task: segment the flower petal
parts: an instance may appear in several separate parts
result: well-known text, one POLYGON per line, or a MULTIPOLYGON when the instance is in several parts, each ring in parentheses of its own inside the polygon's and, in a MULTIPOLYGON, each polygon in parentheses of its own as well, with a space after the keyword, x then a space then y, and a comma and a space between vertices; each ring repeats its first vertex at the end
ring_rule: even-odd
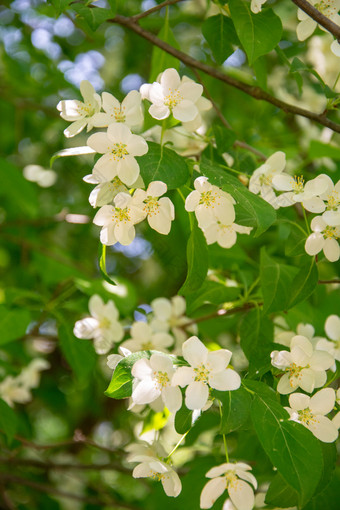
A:
POLYGON ((228 488, 228 492, 231 500, 238 510, 252 510, 254 506, 255 499, 253 490, 250 485, 242 480, 238 479, 231 484, 228 488))
POLYGON ((187 340, 183 343, 182 350, 183 356, 188 363, 193 367, 197 367, 203 363, 203 364, 207 361, 208 351, 204 344, 196 336, 192 336, 187 340))
POLYGON ((331 412, 335 404, 335 393, 334 389, 330 388, 324 388, 311 397, 310 401, 310 405, 308 406, 311 410, 313 414, 325 415, 331 412))
POLYGON ((206 509, 211 508, 217 499, 222 495, 226 488, 226 481, 224 477, 217 477, 219 478, 214 478, 208 481, 204 487, 201 494, 200 499, 200 509, 206 509))
POLYGON ((188 385, 185 395, 185 404, 188 409, 194 410, 203 408, 207 401, 209 396, 209 390, 208 386, 204 383, 199 381, 194 381, 188 385))
POLYGON ((238 373, 230 368, 217 373, 210 373, 209 378, 209 385, 213 388, 222 391, 230 391, 235 390, 239 388, 241 384, 241 379, 238 373))
POLYGON ((173 386, 171 387, 167 387, 163 388, 162 393, 162 397, 165 405, 169 410, 170 412, 174 413, 181 408, 182 402, 182 395, 181 391, 178 386, 173 386))

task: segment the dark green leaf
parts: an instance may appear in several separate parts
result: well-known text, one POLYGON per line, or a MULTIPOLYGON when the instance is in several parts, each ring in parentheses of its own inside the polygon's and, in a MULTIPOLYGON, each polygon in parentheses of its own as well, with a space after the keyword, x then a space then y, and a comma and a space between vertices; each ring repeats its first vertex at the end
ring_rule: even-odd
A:
POLYGON ((113 14, 111 9, 102 8, 96 7, 90 8, 92 7, 87 7, 81 4, 73 3, 72 8, 77 12, 80 17, 84 18, 88 25, 92 31, 96 31, 99 26, 108 19, 112 18, 113 14))
POLYGON ((293 282, 297 272, 295 268, 284 264, 280 264, 268 255, 264 247, 261 249, 260 266, 260 278, 264 304, 263 307, 263 312, 266 313, 277 311, 286 310, 291 299, 291 295, 293 282))
POLYGON ((147 154, 137 158, 140 168, 141 175, 146 186, 153 181, 159 180, 165 182, 167 185, 168 189, 174 189, 180 187, 185 184, 189 176, 189 171, 184 159, 172 150, 158 144, 152 142, 148 142, 149 149, 147 154))
POLYGON ((236 390, 222 392, 220 391, 214 391, 214 395, 220 400, 222 405, 221 428, 221 433, 227 434, 243 426, 247 421, 249 416, 251 404, 251 394, 242 387, 236 390))
POLYGON ((5 434, 9 443, 11 442, 13 438, 17 431, 17 417, 14 411, 4 400, 0 399, 0 428, 5 434))
POLYGON ((298 492, 300 505, 306 504, 313 494, 319 482, 322 471, 322 456, 320 444, 310 431, 300 424, 287 420, 289 416, 282 406, 274 400, 257 394, 254 398, 251 410, 251 414, 254 427, 262 446, 275 467, 288 484, 298 492))
POLYGON ((297 491, 290 486, 284 479, 280 474, 276 474, 269 487, 266 495, 265 502, 269 505, 277 506, 285 508, 286 507, 295 507, 298 503, 298 496, 297 491))
POLYGON ((221 14, 220 14, 206 18, 202 26, 202 32, 210 47, 217 63, 221 64, 234 52, 233 46, 239 43, 237 35, 233 23, 231 19, 221 14))
POLYGON ((249 311, 242 321, 240 328, 240 344, 242 349, 250 363, 249 370, 249 377, 260 376, 267 372, 271 367, 270 354, 273 349, 273 323, 261 313, 259 308, 249 311))
POLYGON ((317 286, 318 282, 318 270, 315 261, 313 257, 302 258, 302 264, 299 271, 294 279, 294 283, 291 290, 289 304, 289 308, 293 307, 300 302, 308 298, 317 286))
POLYGON ((111 381, 105 393, 109 397, 117 399, 127 398, 131 396, 132 392, 132 383, 133 377, 131 374, 131 370, 134 363, 140 359, 145 358, 149 359, 153 351, 139 351, 128 356, 122 359, 117 365, 113 373, 111 381))
POLYGON ((56 15, 59 16, 67 7, 71 2, 73 0, 50 0, 56 11, 56 15))
POLYGON ((236 139, 236 134, 231 130, 224 127, 218 125, 214 125, 213 128, 216 143, 218 151, 221 154, 228 152, 233 145, 236 139))
POLYGON ((266 9, 256 15, 251 12, 249 4, 241 0, 229 0, 229 6, 232 19, 234 23, 237 34, 247 55, 250 66, 259 57, 268 53, 280 42, 282 31, 282 24, 280 18, 270 9, 266 9))
POLYGON ((218 305, 236 300, 240 294, 240 289, 237 287, 228 287, 221 283, 216 282, 212 281, 206 281, 198 290, 193 293, 187 294, 186 297, 188 313, 190 313, 204 304, 210 303, 216 305, 218 305))
POLYGON ((9 342, 17 340, 25 334, 31 319, 29 311, 22 309, 10 309, 3 305, 0 305, 0 329, 1 333, 0 338, 0 345, 5 344, 9 342))
POLYGON ((178 294, 187 294, 195 291, 201 287, 207 274, 208 268, 208 250, 206 241, 203 233, 195 221, 187 245, 187 262, 188 270, 186 279, 178 294))
POLYGON ((95 366, 97 358, 91 341, 87 340, 82 340, 75 337, 70 327, 63 325, 59 329, 59 345, 68 363, 79 379, 83 380, 87 379, 90 374, 93 370, 95 366))
POLYGON ((191 428, 192 424, 192 419, 193 411, 189 410, 185 405, 184 400, 182 406, 176 413, 175 420, 175 429, 178 434, 184 434, 191 428))

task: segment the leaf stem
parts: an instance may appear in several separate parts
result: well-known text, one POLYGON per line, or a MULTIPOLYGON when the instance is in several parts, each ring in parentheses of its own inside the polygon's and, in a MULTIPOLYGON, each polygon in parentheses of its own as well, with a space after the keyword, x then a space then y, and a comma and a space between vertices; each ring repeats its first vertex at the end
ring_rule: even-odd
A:
POLYGON ((185 433, 184 433, 175 446, 169 454, 164 460, 164 462, 167 462, 183 441, 191 429, 190 429, 185 433))
POLYGON ((312 233, 311 232, 307 217, 306 212, 304 207, 302 205, 303 213, 303 214, 307 230, 308 234, 312 233))
MULTIPOLYGON (((227 446, 226 436, 223 432, 222 434, 223 440, 225 452, 226 460, 227 463, 229 463, 229 458, 227 446)), ((222 423, 222 408, 221 401, 219 401, 219 408, 221 420, 222 423)))

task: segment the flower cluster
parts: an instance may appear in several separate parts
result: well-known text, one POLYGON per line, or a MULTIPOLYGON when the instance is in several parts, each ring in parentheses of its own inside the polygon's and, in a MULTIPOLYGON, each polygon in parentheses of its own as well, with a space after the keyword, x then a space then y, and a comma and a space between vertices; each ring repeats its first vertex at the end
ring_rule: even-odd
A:
POLYGON ((235 211, 234 207, 235 201, 230 194, 209 183, 207 177, 201 176, 194 181, 195 190, 188 195, 185 202, 185 207, 187 211, 195 213, 199 225, 205 236, 208 245, 217 242, 222 248, 230 248, 236 243, 237 233, 249 234, 253 228, 239 225, 234 223, 235 217, 235 211))
POLYGON ((31 361, 20 373, 19 375, 15 377, 10 375, 0 382, 0 396, 8 405, 13 406, 15 402, 24 404, 30 401, 32 398, 31 389, 38 387, 40 380, 40 371, 49 369, 50 365, 48 361, 42 358, 36 358, 31 361))

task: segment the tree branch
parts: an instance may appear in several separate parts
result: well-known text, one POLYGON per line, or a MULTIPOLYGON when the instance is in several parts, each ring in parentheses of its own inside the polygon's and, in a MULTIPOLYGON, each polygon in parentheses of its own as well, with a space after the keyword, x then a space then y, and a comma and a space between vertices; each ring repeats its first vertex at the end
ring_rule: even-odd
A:
POLYGON ((138 20, 148 16, 158 11, 164 7, 178 3, 184 0, 166 0, 160 4, 153 7, 148 10, 136 15, 131 17, 134 21, 138 21, 138 20))
POLYGON ((323 14, 315 7, 305 0, 292 0, 296 5, 313 19, 320 25, 333 35, 338 41, 340 44, 340 26, 335 23, 330 19, 323 14))
POLYGON ((11 466, 31 467, 39 469, 48 470, 78 470, 82 471, 103 470, 109 470, 122 472, 130 475, 131 471, 122 467, 118 464, 114 463, 98 464, 89 464, 55 463, 48 461, 44 462, 39 460, 18 458, 12 458, 0 457, 0 464, 4 464, 8 466, 13 465, 11 466))
POLYGON ((243 312, 263 305, 263 302, 248 302, 241 306, 233 308, 227 310, 225 309, 220 309, 210 314, 196 318, 185 324, 183 327, 185 329, 190 326, 204 321, 210 320, 215 318, 228 316, 243 312))
POLYGON ((319 279, 318 284, 340 284, 340 279, 336 279, 332 280, 320 280, 319 279))
POLYGON ((208 65, 193 58, 181 51, 176 49, 156 36, 152 33, 144 29, 131 18, 125 17, 117 14, 115 17, 107 21, 112 23, 116 23, 122 26, 129 28, 141 37, 170 54, 185 64, 189 67, 196 68, 213 77, 243 92, 257 100, 263 100, 277 107, 286 113, 302 116, 329 128, 336 132, 340 133, 340 124, 332 121, 327 118, 324 113, 318 114, 302 108, 287 103, 269 94, 260 88, 255 86, 249 85, 221 72, 220 70, 208 65))

